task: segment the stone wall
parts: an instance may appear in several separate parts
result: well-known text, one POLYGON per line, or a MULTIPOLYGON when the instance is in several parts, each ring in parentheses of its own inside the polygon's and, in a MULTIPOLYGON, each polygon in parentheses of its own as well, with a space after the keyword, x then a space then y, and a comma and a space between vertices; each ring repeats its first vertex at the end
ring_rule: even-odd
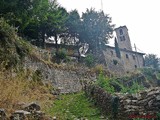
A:
POLYGON ((105 59, 105 60, 107 67, 107 69, 117 75, 124 75, 125 73, 125 69, 123 64, 121 60, 117 57, 116 56, 115 50, 113 49, 108 48, 105 52, 104 50, 103 52, 105 59), (116 62, 118 63, 115 63, 116 62))
MULTIPOLYGON (((27 58, 26 59, 24 63, 24 68, 26 69, 30 69, 34 71, 38 70, 39 71, 41 72, 43 79, 44 82, 49 82, 53 84, 53 85, 56 89, 60 89, 61 93, 71 93, 81 91, 83 87, 83 80, 86 80, 91 81, 96 79, 96 75, 95 74, 89 75, 89 73, 87 73, 87 68, 83 67, 79 67, 78 69, 69 69, 57 68, 51 65, 48 65, 41 61, 33 59, 27 58)), ((67 68, 67 66, 64 67, 67 68)))
POLYGON ((154 87, 156 88, 151 88, 147 90, 143 91, 138 94, 134 94, 130 95, 130 94, 127 95, 117 94, 118 98, 119 96, 120 102, 119 111, 122 111, 120 112, 119 112, 118 116, 121 116, 125 114, 126 118, 127 116, 131 118, 137 116, 137 117, 139 116, 140 118, 140 115, 147 118, 147 115, 152 115, 152 117, 156 117, 156 115, 160 110, 160 87, 154 87))
POLYGON ((87 96, 93 101, 94 101, 95 105, 99 107, 102 113, 103 114, 107 116, 108 117, 110 117, 110 119, 113 119, 114 116, 115 118, 114 113, 116 113, 116 105, 117 105, 117 109, 118 108, 118 104, 117 104, 115 104, 115 109, 113 109, 114 104, 113 104, 114 102, 112 101, 116 100, 116 98, 115 100, 116 96, 114 96, 109 93, 108 93, 101 88, 95 85, 85 85, 85 89, 84 89, 87 96))
POLYGON ((130 39, 127 27, 125 26, 120 26, 120 27, 115 29, 116 34, 117 38, 117 42, 118 42, 120 48, 124 49, 124 48, 128 50, 132 51, 132 48, 130 39))
POLYGON ((120 49, 121 57, 122 58, 118 58, 116 55, 115 48, 110 46, 107 46, 106 50, 104 51, 103 52, 105 59, 106 65, 107 63, 107 68, 111 71, 115 73, 120 75, 125 73, 128 72, 132 72, 138 68, 142 68, 144 64, 143 54, 135 52, 122 49, 120 49), (116 65, 114 61, 117 61, 117 63, 116 65))
POLYGON ((94 101, 96 105, 100 107, 103 113, 104 114, 109 118, 119 120, 126 120, 130 119, 131 120, 134 118, 154 118, 158 117, 156 115, 160 110, 160 87, 151 88, 147 90, 137 94, 121 94, 117 93, 113 95, 110 94, 105 91, 97 86, 93 85, 86 85, 85 88, 86 95, 94 101))

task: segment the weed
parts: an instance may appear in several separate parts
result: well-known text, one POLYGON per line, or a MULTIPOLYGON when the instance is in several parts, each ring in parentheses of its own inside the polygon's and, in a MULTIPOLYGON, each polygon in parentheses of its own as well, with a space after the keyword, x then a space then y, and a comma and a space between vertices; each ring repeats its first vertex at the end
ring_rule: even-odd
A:
POLYGON ((56 100, 54 103, 54 104, 53 108, 48 111, 51 114, 57 117, 58 120, 70 120, 86 118, 89 120, 99 120, 100 115, 100 111, 96 108, 91 105, 84 94, 85 93, 80 93, 76 94, 62 95, 60 98, 60 100, 56 100))
POLYGON ((109 93, 114 93, 115 89, 114 91, 114 87, 110 84, 110 79, 108 77, 104 76, 102 72, 101 72, 98 77, 97 82, 98 85, 103 88, 109 93))
POLYGON ((121 90, 120 92, 123 93, 129 93, 129 94, 141 92, 139 91, 144 90, 144 87, 143 86, 138 84, 137 82, 133 82, 133 85, 131 86, 125 86, 121 83, 115 80, 113 82, 120 86, 121 90))

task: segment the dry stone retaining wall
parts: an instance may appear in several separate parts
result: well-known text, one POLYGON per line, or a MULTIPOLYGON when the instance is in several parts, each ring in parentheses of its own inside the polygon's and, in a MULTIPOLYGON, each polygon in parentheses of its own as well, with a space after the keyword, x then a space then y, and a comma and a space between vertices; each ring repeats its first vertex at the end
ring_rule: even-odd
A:
POLYGON ((103 113, 109 117, 116 120, 127 120, 131 119, 131 120, 135 117, 140 118, 144 117, 145 118, 149 117, 152 118, 157 118, 156 113, 157 115, 160 111, 160 87, 151 88, 147 90, 141 92, 137 94, 123 94, 117 93, 113 95, 110 94, 106 92, 106 91, 99 87, 94 85, 86 85, 85 88, 85 92, 89 98, 90 98, 94 101, 96 105, 100 107, 103 113))
POLYGON ((83 87, 83 82, 81 82, 85 80, 90 81, 95 81, 96 79, 96 75, 94 74, 90 75, 85 71, 87 71, 86 68, 80 68, 77 70, 73 70, 59 69, 52 66, 50 66, 40 61, 32 60, 28 58, 26 58, 24 65, 25 69, 30 69, 34 71, 38 70, 39 71, 41 72, 43 79, 44 82, 48 81, 52 83, 55 88, 60 89, 60 92, 63 93, 72 93, 81 91, 83 87))

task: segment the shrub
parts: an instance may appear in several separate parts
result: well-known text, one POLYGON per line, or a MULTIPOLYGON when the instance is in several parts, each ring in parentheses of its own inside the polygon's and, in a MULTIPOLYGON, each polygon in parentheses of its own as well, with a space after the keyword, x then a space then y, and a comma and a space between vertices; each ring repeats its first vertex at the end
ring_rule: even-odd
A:
POLYGON ((93 68, 90 70, 94 73, 100 74, 100 72, 104 70, 102 65, 100 64, 97 65, 93 68))
POLYGON ((121 83, 115 80, 114 83, 115 83, 120 86, 121 90, 120 92, 123 93, 130 93, 128 94, 136 93, 142 90, 144 90, 144 87, 143 86, 138 84, 138 82, 133 82, 133 85, 131 86, 125 86, 121 83))
POLYGON ((142 69, 141 70, 143 74, 144 74, 147 79, 148 80, 152 80, 153 78, 152 77, 156 70, 152 68, 144 68, 142 69))
POLYGON ((29 50, 29 44, 28 44, 17 35, 15 28, 12 27, 8 25, 4 19, 2 18, 0 18, 0 64, 7 69, 12 68, 10 67, 15 67, 17 64, 21 62, 22 58, 24 58, 25 55, 28 54, 29 50))
POLYGON ((118 61, 117 60, 113 60, 113 64, 116 65, 118 64, 118 61))
POLYGON ((98 77, 97 82, 98 85, 103 88, 109 93, 114 93, 115 89, 114 91, 114 87, 110 84, 110 79, 104 76, 102 72, 101 72, 98 77))
POLYGON ((66 59, 67 55, 66 54, 66 50, 64 49, 59 50, 56 54, 56 57, 60 59, 66 59))
POLYGON ((62 60, 66 60, 67 58, 67 54, 65 49, 60 49, 60 50, 56 52, 53 50, 52 53, 52 59, 53 63, 55 59, 56 63, 60 63, 62 60))
POLYGON ((95 62, 94 60, 94 56, 91 54, 87 55, 87 57, 85 59, 85 64, 89 67, 93 66, 95 62))

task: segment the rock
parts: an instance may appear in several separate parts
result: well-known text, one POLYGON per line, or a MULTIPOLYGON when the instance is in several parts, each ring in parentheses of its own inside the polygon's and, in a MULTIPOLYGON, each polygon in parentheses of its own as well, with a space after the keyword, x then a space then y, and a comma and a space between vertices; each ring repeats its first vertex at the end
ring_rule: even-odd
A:
POLYGON ((10 120, 27 120, 25 119, 30 118, 31 113, 27 111, 22 110, 18 110, 13 113, 12 114, 10 118, 10 120))
POLYGON ((40 111, 34 111, 36 112, 32 113, 32 117, 38 120, 44 120, 45 114, 44 112, 40 111))
POLYGON ((156 95, 156 100, 159 101, 160 101, 160 95, 158 95, 157 97, 156 95))
POLYGON ((147 96, 147 92, 145 91, 141 92, 140 93, 141 97, 144 98, 147 96))
POLYGON ((131 104, 134 105, 139 101, 137 100, 131 100, 131 104))
POLYGON ((100 116, 100 119, 105 119, 105 117, 104 116, 100 116))
POLYGON ((25 110, 32 113, 33 112, 38 111, 42 108, 39 107, 41 106, 34 102, 27 104, 23 106, 24 110, 25 110))
POLYGON ((57 120, 57 119, 54 115, 53 120, 57 120))
POLYGON ((130 101, 132 100, 128 99, 123 102, 124 104, 128 104, 132 102, 130 101))
POLYGON ((6 114, 4 109, 0 109, 0 120, 6 120, 6 114))

